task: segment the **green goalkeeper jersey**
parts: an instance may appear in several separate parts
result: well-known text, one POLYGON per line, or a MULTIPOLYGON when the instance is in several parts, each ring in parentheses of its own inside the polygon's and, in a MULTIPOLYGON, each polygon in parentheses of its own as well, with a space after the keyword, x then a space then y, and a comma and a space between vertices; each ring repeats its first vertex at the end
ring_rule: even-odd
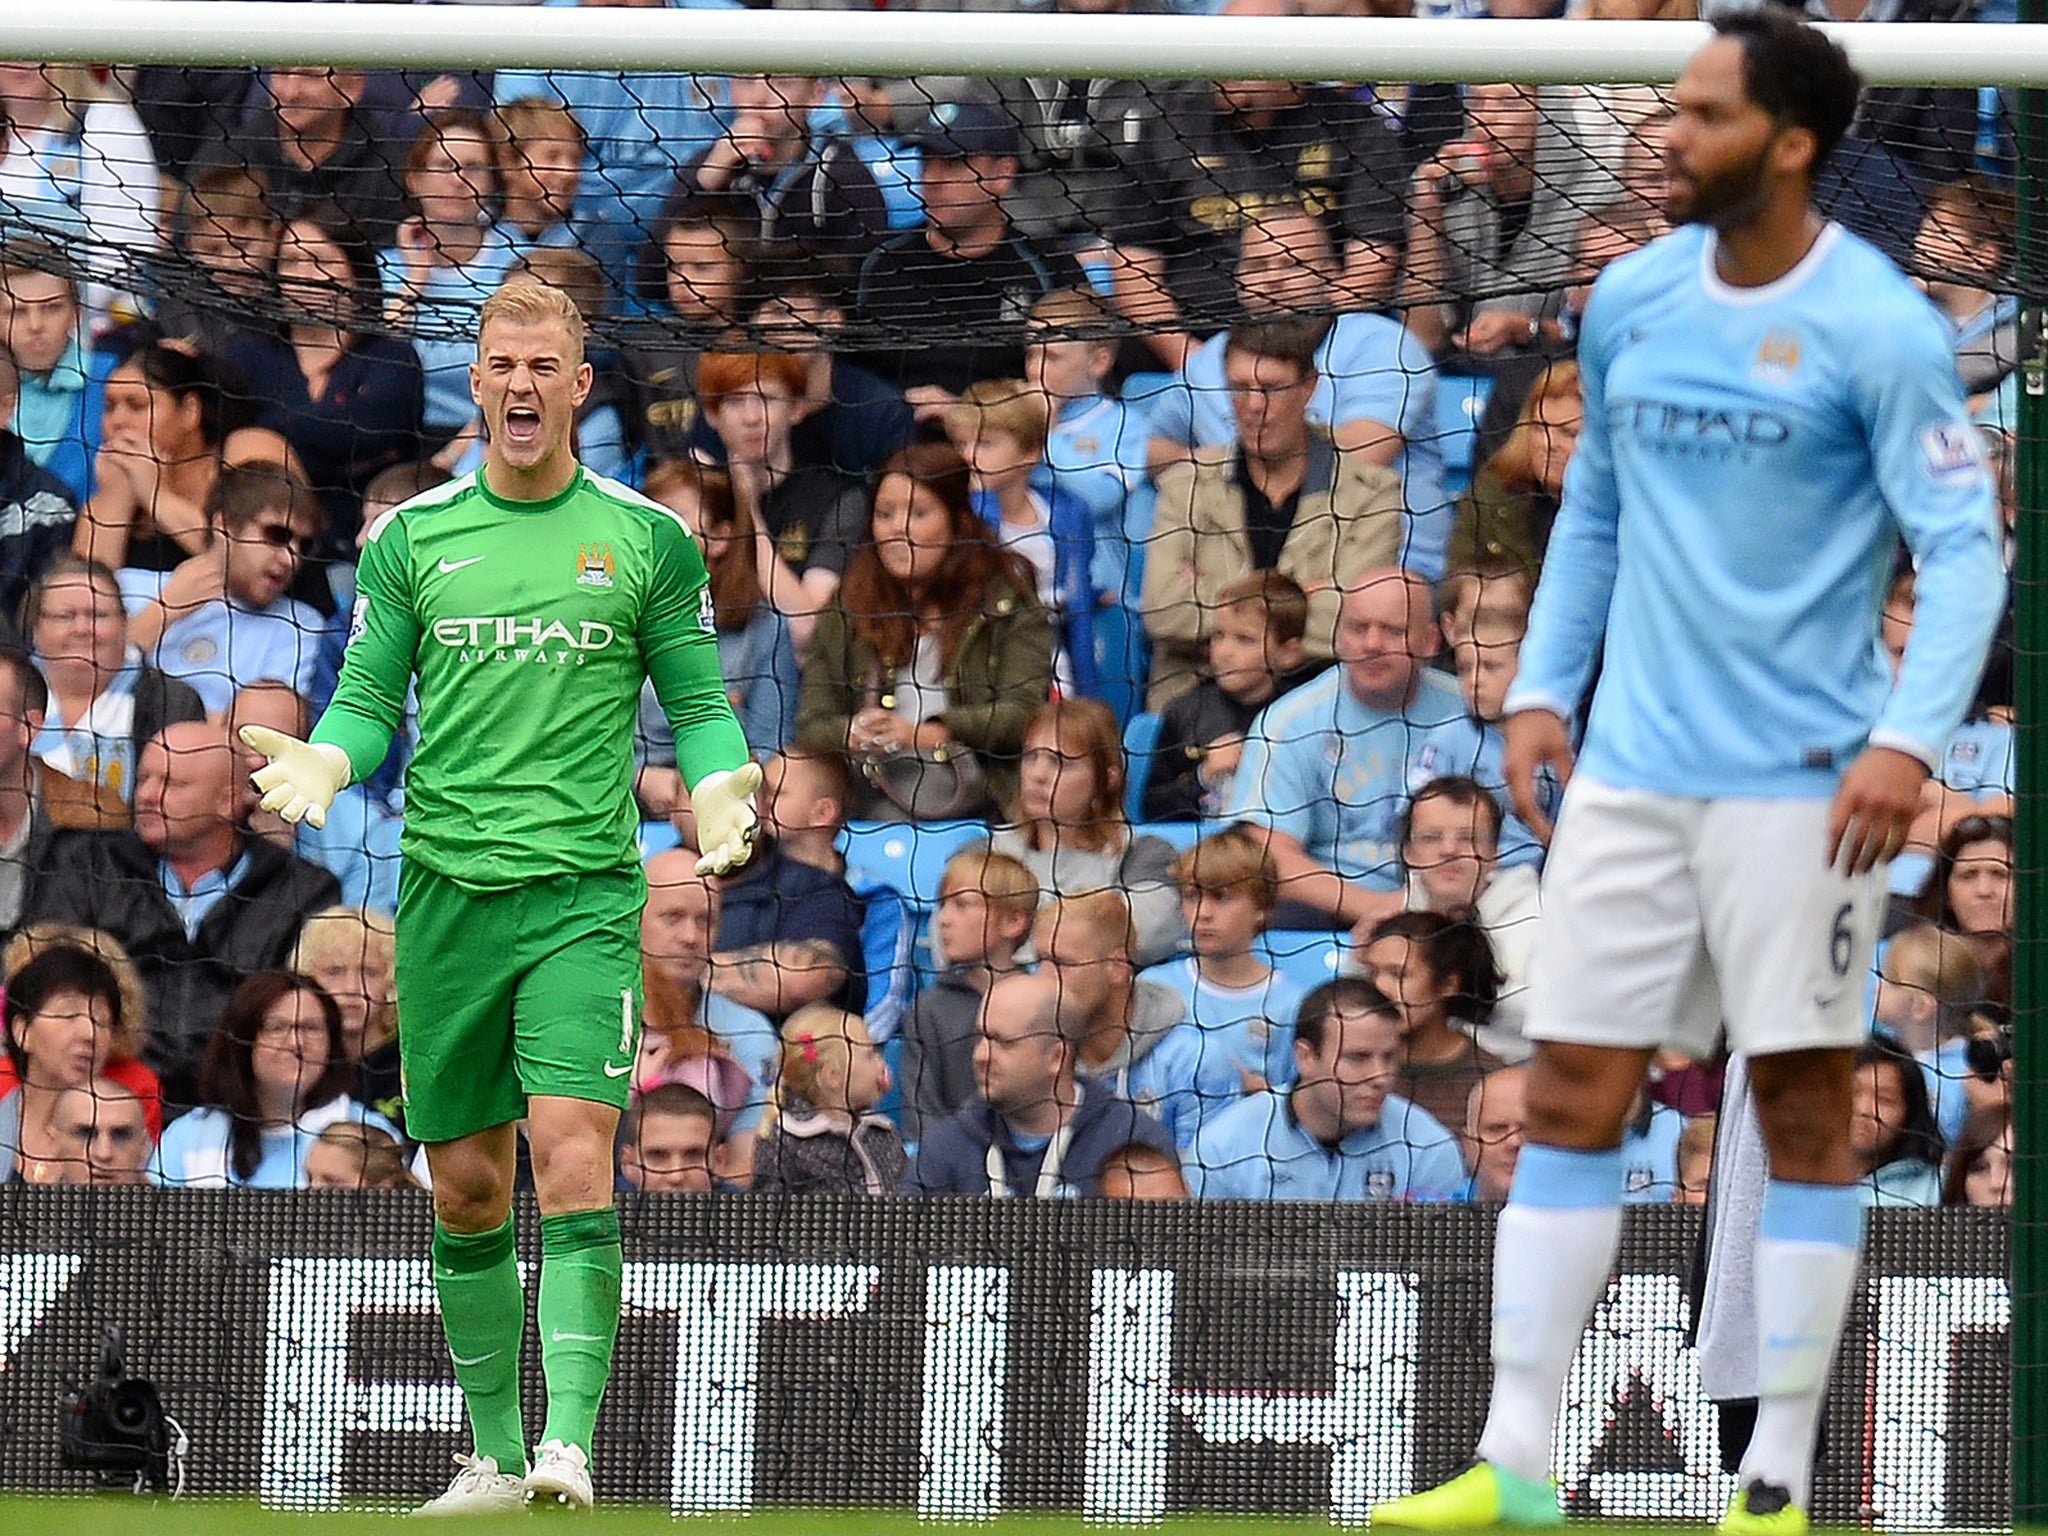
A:
POLYGON ((343 748, 359 780, 379 767, 405 714, 408 686, 416 676, 419 742, 407 773, 403 854, 451 880, 480 889, 503 889, 548 876, 620 869, 637 863, 633 739, 642 680, 650 677, 676 736, 678 765, 687 784, 744 765, 748 752, 722 682, 706 570, 694 540, 673 512, 580 467, 569 488, 547 501, 511 502, 492 494, 478 471, 397 507, 373 524, 360 559, 356 605, 337 691, 311 739, 343 748))

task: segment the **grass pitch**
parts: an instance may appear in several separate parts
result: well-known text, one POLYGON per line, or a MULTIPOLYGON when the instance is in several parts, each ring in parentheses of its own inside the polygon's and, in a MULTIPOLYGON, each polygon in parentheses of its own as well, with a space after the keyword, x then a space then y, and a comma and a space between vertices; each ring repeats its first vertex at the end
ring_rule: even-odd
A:
MULTIPOLYGON (((929 1536, 954 1530, 965 1536, 1106 1536, 1119 1530, 1177 1536, 1325 1536, 1334 1529, 1326 1519, 1175 1516, 1156 1526, 1116 1527, 1058 1515, 1006 1515, 987 1521, 923 1521, 908 1512, 776 1509, 747 1515, 674 1517, 661 1506, 614 1506, 587 1515, 547 1512, 427 1525, 424 1530, 448 1530, 451 1536, 691 1536, 929 1536)), ((348 1513, 293 1514, 264 1509, 253 1501, 158 1501, 117 1495, 0 1498, 0 1536, 328 1536, 363 1536, 367 1532, 396 1530, 396 1514, 348 1513)), ((1583 1529, 1598 1536, 1674 1536, 1704 1528, 1676 1524, 1630 1525, 1586 1522, 1583 1529)), ((2015 1531, 2014 1536, 2048 1536, 2048 1529, 2015 1531)))

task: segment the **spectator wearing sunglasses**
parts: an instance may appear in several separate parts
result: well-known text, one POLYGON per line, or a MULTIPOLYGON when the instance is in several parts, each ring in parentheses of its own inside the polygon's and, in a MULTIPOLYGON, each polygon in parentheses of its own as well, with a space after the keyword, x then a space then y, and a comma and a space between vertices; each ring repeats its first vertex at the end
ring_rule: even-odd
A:
POLYGON ((239 686, 267 678, 286 682, 303 697, 316 698, 323 639, 331 621, 287 593, 324 523, 319 500, 301 480, 271 467, 224 468, 207 505, 212 534, 206 547, 171 571, 157 597, 132 616, 129 636, 161 672, 190 684, 213 716, 224 717, 239 686))

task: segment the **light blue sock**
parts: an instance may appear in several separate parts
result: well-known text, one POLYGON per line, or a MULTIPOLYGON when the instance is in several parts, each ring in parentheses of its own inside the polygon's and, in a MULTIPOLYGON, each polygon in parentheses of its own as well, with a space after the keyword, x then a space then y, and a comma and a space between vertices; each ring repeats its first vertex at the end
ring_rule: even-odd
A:
POLYGON ((1520 1153, 1510 1195, 1497 1224, 1494 1270, 1492 1349, 1494 1372, 1488 1418, 1477 1449, 1481 1459, 1522 1477, 1547 1478, 1556 1415, 1563 1384, 1592 1308, 1605 1291, 1619 1237, 1625 1165, 1619 1148, 1588 1152, 1528 1144, 1520 1153))
POLYGON ((1759 1480, 1785 1487, 1802 1510, 1809 1505, 1812 1454, 1832 1360, 1853 1292, 1866 1219, 1858 1187, 1798 1183, 1772 1178, 1767 1184, 1760 1220, 1757 1255, 1758 1417, 1740 1469, 1743 1483, 1759 1480))

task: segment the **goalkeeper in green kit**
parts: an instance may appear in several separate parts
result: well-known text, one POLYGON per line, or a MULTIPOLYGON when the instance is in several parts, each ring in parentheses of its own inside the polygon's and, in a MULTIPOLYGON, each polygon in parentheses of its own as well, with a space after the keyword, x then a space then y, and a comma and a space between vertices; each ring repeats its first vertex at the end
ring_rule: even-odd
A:
POLYGON ((474 1453, 424 1514, 514 1511, 530 1500, 587 1507, 592 1499, 588 1452, 619 1322, 622 1258, 614 1189, 614 1139, 638 1049, 639 917, 645 898, 632 787, 632 733, 643 679, 651 679, 671 724, 696 815, 703 873, 723 873, 747 861, 756 822, 752 793, 760 781, 721 681, 706 571, 695 543, 673 513, 580 467, 572 448, 575 415, 591 386, 580 317, 567 296, 537 284, 510 284, 482 305, 472 387, 489 439, 482 469, 390 511, 369 530, 339 689, 308 743, 254 726, 242 737, 271 761, 254 776, 265 809, 320 825, 336 792, 382 763, 416 676, 420 740, 408 772, 396 963, 408 1130, 425 1144, 434 1184, 433 1272, 449 1347, 474 1432, 474 1453), (519 1356, 526 1314, 511 1217, 516 1121, 527 1120, 543 1236, 537 1313, 549 1406, 530 1464, 521 1414, 519 1356))

